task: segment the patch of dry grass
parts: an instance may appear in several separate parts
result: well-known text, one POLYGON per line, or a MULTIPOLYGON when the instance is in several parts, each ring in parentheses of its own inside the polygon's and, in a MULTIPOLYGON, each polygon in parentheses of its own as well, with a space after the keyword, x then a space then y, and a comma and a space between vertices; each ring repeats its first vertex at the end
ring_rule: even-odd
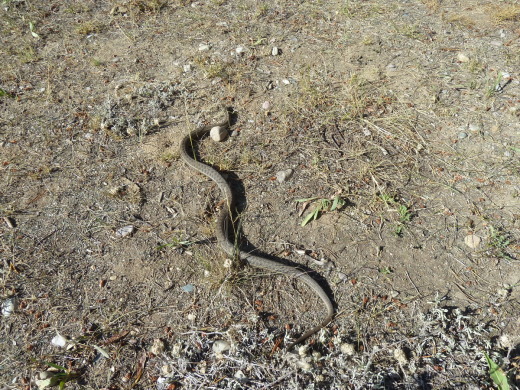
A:
POLYGON ((499 23, 504 22, 512 22, 520 20, 520 5, 517 4, 501 5, 498 4, 490 9, 495 20, 495 21, 499 23))

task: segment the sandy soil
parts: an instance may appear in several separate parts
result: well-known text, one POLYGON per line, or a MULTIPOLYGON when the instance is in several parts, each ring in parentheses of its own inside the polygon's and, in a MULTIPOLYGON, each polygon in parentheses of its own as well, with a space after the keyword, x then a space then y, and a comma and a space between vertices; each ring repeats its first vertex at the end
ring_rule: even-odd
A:
POLYGON ((520 119, 520 3, 516 1, 300 1, 206 0, 53 1, 1 0, 0 17, 0 185, 1 331, 0 388, 9 389, 43 388, 65 382, 66 388, 109 389, 452 389, 508 388, 520 386, 520 119), (215 241, 214 223, 221 196, 214 183, 188 169, 179 159, 179 139, 195 127, 217 122, 224 106, 233 110, 232 135, 224 142, 201 141, 200 157, 224 173, 239 200, 242 245, 279 260, 302 264, 325 287, 338 312, 332 324, 292 352, 284 346, 325 316, 319 300, 303 285, 280 275, 259 271, 229 260, 215 241), (335 198, 345 201, 339 211, 327 209, 335 198), (291 169, 294 175, 280 183, 276 174, 291 169), (303 218, 314 211, 318 217, 302 227, 303 218), (492 375, 486 356, 499 367, 492 375))

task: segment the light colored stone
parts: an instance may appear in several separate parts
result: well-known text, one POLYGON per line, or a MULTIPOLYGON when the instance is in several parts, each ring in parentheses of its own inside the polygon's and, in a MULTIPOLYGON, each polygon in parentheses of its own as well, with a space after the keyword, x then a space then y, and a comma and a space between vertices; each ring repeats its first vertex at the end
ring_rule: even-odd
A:
POLYGON ((281 54, 281 52, 279 48, 275 46, 273 47, 271 52, 272 56, 276 56, 281 54))
POLYGON ((228 135, 228 131, 227 127, 219 126, 214 126, 210 131, 210 137, 216 142, 220 142, 224 141, 227 137, 228 135))
POLYGON ((463 63, 469 62, 469 57, 464 53, 458 53, 457 56, 457 61, 463 63))
POLYGON ((211 47, 209 44, 202 43, 200 44, 199 45, 198 50, 201 51, 209 51, 211 47))
POLYGON ((478 236, 474 234, 468 234, 464 239, 465 244, 469 247, 473 249, 477 248, 480 244, 481 242, 481 238, 478 236))
POLYGON ((286 170, 277 172, 276 175, 276 180, 280 183, 282 183, 290 179, 292 176, 294 172, 292 169, 288 169, 286 170))
POLYGON ((116 231, 116 236, 121 237, 125 237, 130 236, 134 233, 135 229, 134 226, 130 225, 129 225, 121 228, 116 231))
POLYGON ((17 303, 16 298, 12 297, 14 298, 9 298, 3 301, 1 306, 1 310, 2 314, 4 317, 8 317, 14 313, 16 309, 17 303))
POLYGON ((56 337, 55 335, 51 341, 51 344, 57 347, 63 348, 64 347, 67 345, 67 339, 61 335, 57 332, 56 337))

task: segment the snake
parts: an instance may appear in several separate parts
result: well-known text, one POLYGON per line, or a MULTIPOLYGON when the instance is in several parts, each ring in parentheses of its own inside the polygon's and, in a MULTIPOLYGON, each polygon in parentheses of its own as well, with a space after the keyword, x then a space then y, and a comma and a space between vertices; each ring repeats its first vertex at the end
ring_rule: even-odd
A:
POLYGON ((195 143, 206 137, 214 127, 221 127, 223 131, 228 131, 230 127, 229 113, 226 109, 227 119, 221 123, 210 125, 201 126, 185 135, 180 144, 180 158, 188 167, 204 175, 216 183, 222 194, 225 202, 218 213, 215 232, 217 240, 224 252, 233 258, 238 258, 243 262, 253 267, 275 273, 283 274, 289 277, 302 281, 321 299, 327 314, 320 324, 307 331, 293 342, 288 345, 286 349, 290 349, 295 345, 299 344, 325 327, 331 322, 335 314, 334 308, 331 300, 320 284, 305 271, 295 266, 288 265, 260 256, 239 249, 235 242, 230 239, 230 230, 234 229, 234 225, 237 221, 232 219, 235 205, 235 200, 231 188, 224 177, 215 169, 197 159, 194 149, 195 143))

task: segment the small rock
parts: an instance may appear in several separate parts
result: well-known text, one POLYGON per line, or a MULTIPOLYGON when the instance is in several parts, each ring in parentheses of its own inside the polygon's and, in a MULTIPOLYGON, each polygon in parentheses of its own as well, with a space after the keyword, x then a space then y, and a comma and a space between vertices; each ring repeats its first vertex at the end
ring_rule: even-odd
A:
POLYGON ((511 151, 507 150, 504 152, 504 157, 508 158, 512 156, 512 155, 511 151))
POLYGON ((271 52, 272 56, 276 56, 281 54, 281 50, 277 47, 275 46, 273 47, 271 52))
POLYGON ((464 53, 458 53, 457 57, 457 61, 462 62, 460 63, 465 63, 469 61, 469 57, 464 53))
POLYGON ((387 65, 386 68, 389 71, 395 71, 397 68, 398 67, 394 64, 391 63, 387 65))
POLYGON ((157 356, 162 354, 165 350, 166 346, 163 340, 162 340, 158 338, 156 339, 154 339, 152 346, 151 345, 149 352, 157 356))
POLYGON ((184 73, 188 73, 191 72, 192 69, 191 64, 187 64, 183 65, 183 71, 184 73))
POLYGON ((266 111, 268 111, 269 110, 271 106, 269 101, 264 101, 262 104, 262 109, 266 111))
POLYGON ((458 134, 458 138, 461 140, 464 139, 468 137, 468 134, 465 132, 461 132, 458 134))
POLYGON ((16 309, 17 304, 17 300, 13 297, 14 298, 9 298, 3 301, 1 308, 2 315, 5 317, 8 317, 14 313, 16 309))
POLYGON ((468 234, 464 239, 465 244, 469 247, 473 249, 477 248, 479 246, 481 242, 481 238, 478 236, 474 234, 468 234))
POLYGON ((350 343, 342 343, 340 347, 341 352, 346 355, 348 356, 352 356, 355 355, 356 352, 355 345, 350 343))
POLYGON ((186 285, 181 287, 181 291, 182 290, 185 292, 190 293, 194 291, 195 287, 193 284, 188 284, 186 285))
POLYGON ((221 353, 230 350, 231 346, 227 341, 223 340, 217 340, 213 343, 212 350, 217 354, 223 354, 221 353))
POLYGON ((209 51, 211 47, 209 44, 202 43, 200 44, 199 45, 198 50, 201 51, 209 51))
POLYGON ((239 55, 243 55, 245 53, 246 49, 242 46, 238 46, 235 50, 236 54, 239 55))
POLYGON ((55 335, 51 341, 51 344, 58 347, 62 348, 66 346, 67 344, 67 339, 61 335, 57 332, 56 337, 55 335))
POLYGON ((214 126, 210 131, 210 137, 216 142, 221 142, 226 139, 228 135, 228 131, 227 127, 221 126, 214 126))
POLYGON ((276 180, 280 183, 282 183, 290 179, 292 176, 294 172, 292 169, 288 169, 286 170, 277 172, 276 175, 276 180))
POLYGON ((191 313, 187 315, 188 320, 193 321, 196 319, 196 315, 193 313, 191 313))
POLYGON ((135 229, 135 227, 131 225, 127 225, 129 226, 125 226, 117 230, 115 234, 119 237, 125 237, 130 236, 134 233, 135 229))
POLYGON ((482 129, 482 127, 478 124, 473 123, 468 125, 468 130, 475 133, 480 132, 482 129))

